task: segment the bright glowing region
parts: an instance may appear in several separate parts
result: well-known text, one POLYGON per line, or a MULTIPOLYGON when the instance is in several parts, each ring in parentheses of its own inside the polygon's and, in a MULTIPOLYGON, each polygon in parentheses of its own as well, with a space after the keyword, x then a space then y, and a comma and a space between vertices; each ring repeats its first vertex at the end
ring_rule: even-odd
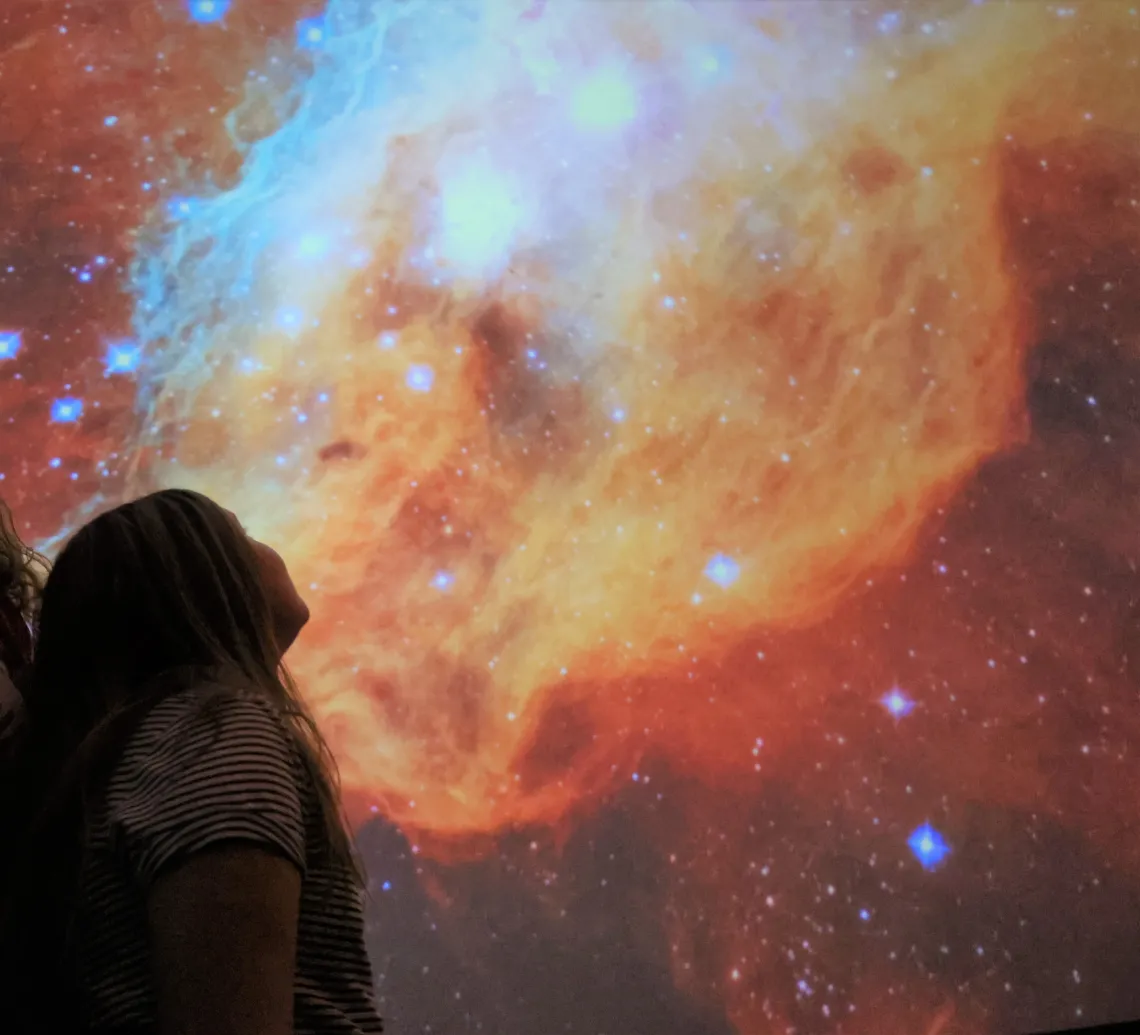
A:
POLYGON ((231 7, 232 0, 189 0, 188 8, 191 19, 196 22, 203 24, 209 24, 221 21, 231 7))
POLYGON ((435 375, 433 370, 430 366, 422 364, 414 364, 407 371, 406 382, 409 388, 417 392, 429 392, 434 384, 435 375))
POLYGON ((720 46, 701 46, 693 49, 689 54, 690 65, 699 80, 708 81, 714 80, 727 72, 731 65, 731 53, 720 46))
POLYGON ((51 420, 56 423, 73 423, 79 420, 83 412, 84 405, 82 400, 74 397, 63 397, 53 401, 51 409, 51 420))
POLYGON ((437 590, 445 591, 451 588, 454 584, 455 578, 450 572, 440 571, 433 577, 432 584, 437 590))
POLYGON ((301 20, 297 26, 297 44, 303 49, 316 49, 322 46, 326 40, 327 34, 325 19, 318 17, 301 20))
POLYGON ((304 315, 299 309, 292 307, 287 307, 278 311, 276 320, 279 327, 289 333, 297 333, 301 328, 304 321, 304 315))
POLYGON ((740 566, 735 560, 725 554, 718 554, 709 561, 704 571, 705 576, 722 588, 727 588, 737 581, 740 575, 740 566))
POLYGON ((142 355, 140 347, 133 343, 127 342, 123 343, 113 343, 108 348, 105 360, 105 376, 116 374, 132 373, 137 370, 142 355))
POLYGON ((636 118, 638 107, 637 94, 627 75, 619 69, 613 68, 597 72, 578 87, 573 96, 572 109, 573 119, 581 128, 593 130, 612 130, 625 126, 636 118))
POLYGON ((171 199, 167 204, 166 209, 169 216, 174 219, 184 219, 193 215, 198 207, 195 199, 184 197, 176 197, 171 199))
POLYGON ((888 11, 879 18, 878 25, 879 31, 885 34, 891 33, 895 31, 900 27, 902 20, 902 16, 900 12, 896 11, 888 11))
POLYGON ((922 866, 927 869, 934 869, 941 863, 950 852, 950 848, 940 833, 927 823, 917 828, 908 839, 908 845, 922 866))
POLYGON ((442 216, 438 251, 442 258, 460 274, 471 276, 494 275, 505 265, 522 216, 518 202, 504 179, 486 166, 479 164, 467 168, 446 182, 442 194, 442 216))
POLYGON ((308 260, 319 259, 328 254, 330 247, 330 242, 328 236, 322 234, 310 233, 302 236, 298 242, 296 251, 299 258, 308 260))
POLYGON ((915 703, 904 694, 899 688, 894 687, 881 700, 881 704, 895 719, 904 717, 913 711, 915 703))
POLYGON ((18 331, 0 331, 0 360, 14 359, 19 352, 22 346, 22 333, 18 331))

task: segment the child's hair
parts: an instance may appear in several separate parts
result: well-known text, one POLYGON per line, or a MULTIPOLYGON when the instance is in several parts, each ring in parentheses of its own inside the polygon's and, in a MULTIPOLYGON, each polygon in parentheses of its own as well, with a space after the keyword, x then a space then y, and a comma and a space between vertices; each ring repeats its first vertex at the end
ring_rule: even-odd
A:
POLYGON ((49 567, 47 560, 23 542, 15 527, 10 508, 0 499, 0 661, 14 678, 31 662, 32 646, 31 630, 34 626, 44 583, 49 567))
POLYGON ((44 988, 51 988, 54 1030, 81 1030, 83 1017, 70 935, 83 858, 89 849, 93 810, 141 720, 161 699, 189 686, 188 679, 226 680, 262 695, 276 707, 318 794, 330 858, 362 879, 350 836, 341 815, 334 761, 281 660, 274 633, 272 609, 253 546, 232 515, 204 496, 183 490, 164 490, 106 511, 77 531, 54 560, 36 617, 36 655, 21 689, 25 713, 21 736, 0 781, 0 1027, 6 1035, 43 1030, 44 988))

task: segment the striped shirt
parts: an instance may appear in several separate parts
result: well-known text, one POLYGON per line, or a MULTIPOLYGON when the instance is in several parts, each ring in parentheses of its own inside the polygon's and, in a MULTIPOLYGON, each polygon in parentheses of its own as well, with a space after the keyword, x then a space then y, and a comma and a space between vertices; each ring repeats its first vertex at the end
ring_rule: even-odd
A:
POLYGON ((250 691, 200 686, 178 691, 155 706, 132 737, 110 780, 103 805, 94 812, 90 845, 81 878, 75 931, 78 974, 92 1033, 148 1033, 157 1030, 157 1000, 151 975, 145 897, 154 879, 200 851, 222 843, 242 842, 276 853, 293 863, 302 875, 294 997, 294 1031, 299 1035, 332 1035, 381 1032, 366 948, 361 894, 353 877, 326 859, 327 838, 315 786, 279 714, 268 700, 250 691))

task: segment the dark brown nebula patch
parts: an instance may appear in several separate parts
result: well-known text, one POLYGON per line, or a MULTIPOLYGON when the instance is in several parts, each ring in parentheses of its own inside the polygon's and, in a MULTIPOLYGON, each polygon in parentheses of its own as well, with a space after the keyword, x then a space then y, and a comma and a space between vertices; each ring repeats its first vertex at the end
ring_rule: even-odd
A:
POLYGON ((872 196, 897 185, 905 183, 915 175, 914 171, 900 155, 882 144, 870 144, 851 153, 844 164, 844 172, 856 191, 863 195, 872 196))

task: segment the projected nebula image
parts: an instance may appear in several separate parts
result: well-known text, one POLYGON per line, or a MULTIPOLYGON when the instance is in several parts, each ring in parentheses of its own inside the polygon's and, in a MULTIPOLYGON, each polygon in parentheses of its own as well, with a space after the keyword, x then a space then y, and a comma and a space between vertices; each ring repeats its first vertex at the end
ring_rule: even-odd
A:
POLYGON ((658 0, 333 0, 327 8, 294 0, 7 0, 0 16, 0 492, 45 550, 97 510, 156 487, 187 486, 217 497, 284 554, 314 613, 291 665, 335 751, 371 878, 371 936, 382 1009, 393 1032, 619 1035, 984 1035, 1140 1016, 1140 830, 1135 786, 1140 735, 1140 12, 1126 1, 896 4, 658 0))

